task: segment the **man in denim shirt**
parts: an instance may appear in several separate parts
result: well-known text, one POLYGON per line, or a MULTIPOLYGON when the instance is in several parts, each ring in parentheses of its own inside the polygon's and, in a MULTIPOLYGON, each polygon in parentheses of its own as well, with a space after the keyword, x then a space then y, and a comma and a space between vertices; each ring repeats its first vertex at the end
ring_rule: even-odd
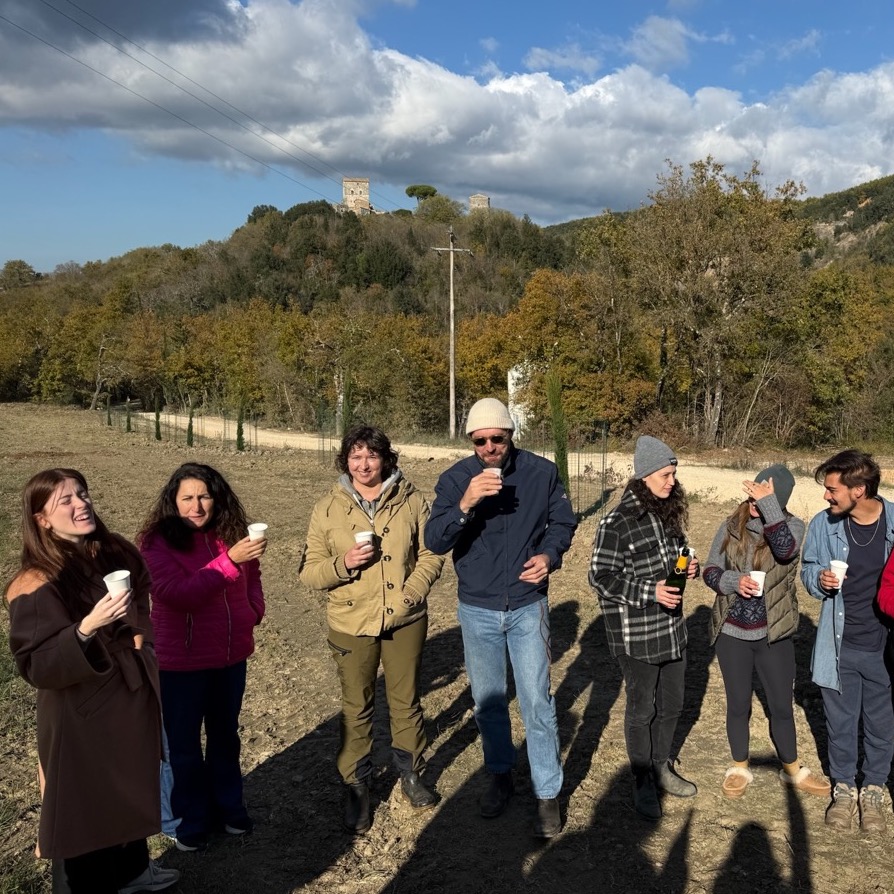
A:
POLYGON ((887 631, 876 604, 880 578, 894 542, 894 505, 877 495, 882 473, 870 454, 845 449, 818 466, 814 478, 825 487, 824 498, 830 507, 813 518, 803 547, 801 581, 810 594, 823 601, 812 659, 813 680, 821 689, 827 726, 830 775, 834 783, 833 799, 826 813, 826 825, 836 829, 849 829, 858 821, 863 832, 883 832, 889 802, 884 788, 894 755, 894 712, 891 695, 891 682, 884 660, 887 631), (863 723, 862 787, 857 791, 858 724, 862 713, 863 723), (834 559, 848 563, 843 585, 829 566, 834 559))

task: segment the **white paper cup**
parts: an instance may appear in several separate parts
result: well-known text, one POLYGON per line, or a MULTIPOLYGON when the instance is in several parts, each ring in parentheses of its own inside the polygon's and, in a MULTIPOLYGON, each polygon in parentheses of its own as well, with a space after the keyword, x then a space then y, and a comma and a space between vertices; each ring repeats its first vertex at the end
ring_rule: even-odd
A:
POLYGON ((358 545, 363 544, 367 544, 369 549, 373 548, 374 532, 372 531, 363 531, 355 533, 354 537, 355 541, 358 545))
POLYGON ((759 591, 755 594, 753 598, 758 598, 764 596, 764 588, 766 576, 766 572, 757 570, 752 570, 748 572, 749 577, 756 581, 760 587, 759 591))
POLYGON ((116 595, 126 590, 130 589, 130 572, 127 570, 117 570, 104 576, 103 580, 109 594, 116 595))
POLYGON ((501 467, 488 467, 483 470, 494 475, 498 478, 502 480, 503 472, 501 467))
POLYGON ((248 526, 248 535, 250 540, 254 541, 267 538, 268 525, 264 523, 254 523, 249 525, 248 526))
POLYGON ((832 560, 830 563, 830 569, 835 575, 838 580, 838 588, 840 589, 843 585, 845 576, 849 565, 846 562, 838 560, 832 560))

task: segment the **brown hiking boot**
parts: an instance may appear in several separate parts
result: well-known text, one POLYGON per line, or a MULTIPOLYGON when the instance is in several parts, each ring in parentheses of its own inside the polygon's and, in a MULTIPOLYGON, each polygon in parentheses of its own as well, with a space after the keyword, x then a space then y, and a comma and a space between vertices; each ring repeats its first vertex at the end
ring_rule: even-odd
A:
POLYGON ((856 787, 841 783, 837 783, 832 793, 833 799, 825 814, 825 822, 827 826, 837 830, 847 830, 851 828, 858 816, 858 799, 856 787))
POLYGON ((887 800, 881 787, 874 785, 869 785, 862 788, 859 794, 860 828, 864 833, 879 833, 884 831, 886 827, 885 814, 887 810, 887 800))

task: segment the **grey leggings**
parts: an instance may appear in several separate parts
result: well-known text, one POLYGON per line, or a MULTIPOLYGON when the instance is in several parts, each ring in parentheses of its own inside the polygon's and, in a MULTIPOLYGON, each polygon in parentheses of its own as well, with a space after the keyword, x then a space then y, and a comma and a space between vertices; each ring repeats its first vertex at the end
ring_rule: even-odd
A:
POLYGON ((756 669, 766 697, 769 716, 770 735, 780 760, 784 763, 792 763, 797 760, 797 746, 793 712, 793 689, 796 671, 794 646, 790 637, 770 644, 766 638, 755 641, 741 640, 721 633, 714 644, 724 682, 727 701, 726 729, 733 761, 746 761, 749 755, 749 724, 752 705, 753 673, 756 669))

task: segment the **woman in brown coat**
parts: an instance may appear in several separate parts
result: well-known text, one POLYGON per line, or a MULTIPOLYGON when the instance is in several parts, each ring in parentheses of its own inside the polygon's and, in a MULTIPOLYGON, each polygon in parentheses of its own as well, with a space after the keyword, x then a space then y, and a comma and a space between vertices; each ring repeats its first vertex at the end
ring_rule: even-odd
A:
POLYGON ((133 894, 138 891, 161 891, 177 882, 179 873, 150 862, 146 838, 160 829, 159 770, 161 733, 157 665, 149 616, 149 575, 136 549, 120 536, 110 533, 94 512, 84 476, 73 469, 52 469, 36 474, 23 489, 23 547, 21 567, 6 591, 10 614, 10 645, 20 673, 37 691, 37 738, 39 761, 45 777, 38 846, 42 857, 63 861, 71 894, 133 894), (116 569, 130 572, 130 587, 114 595, 108 592, 103 577, 116 569))

